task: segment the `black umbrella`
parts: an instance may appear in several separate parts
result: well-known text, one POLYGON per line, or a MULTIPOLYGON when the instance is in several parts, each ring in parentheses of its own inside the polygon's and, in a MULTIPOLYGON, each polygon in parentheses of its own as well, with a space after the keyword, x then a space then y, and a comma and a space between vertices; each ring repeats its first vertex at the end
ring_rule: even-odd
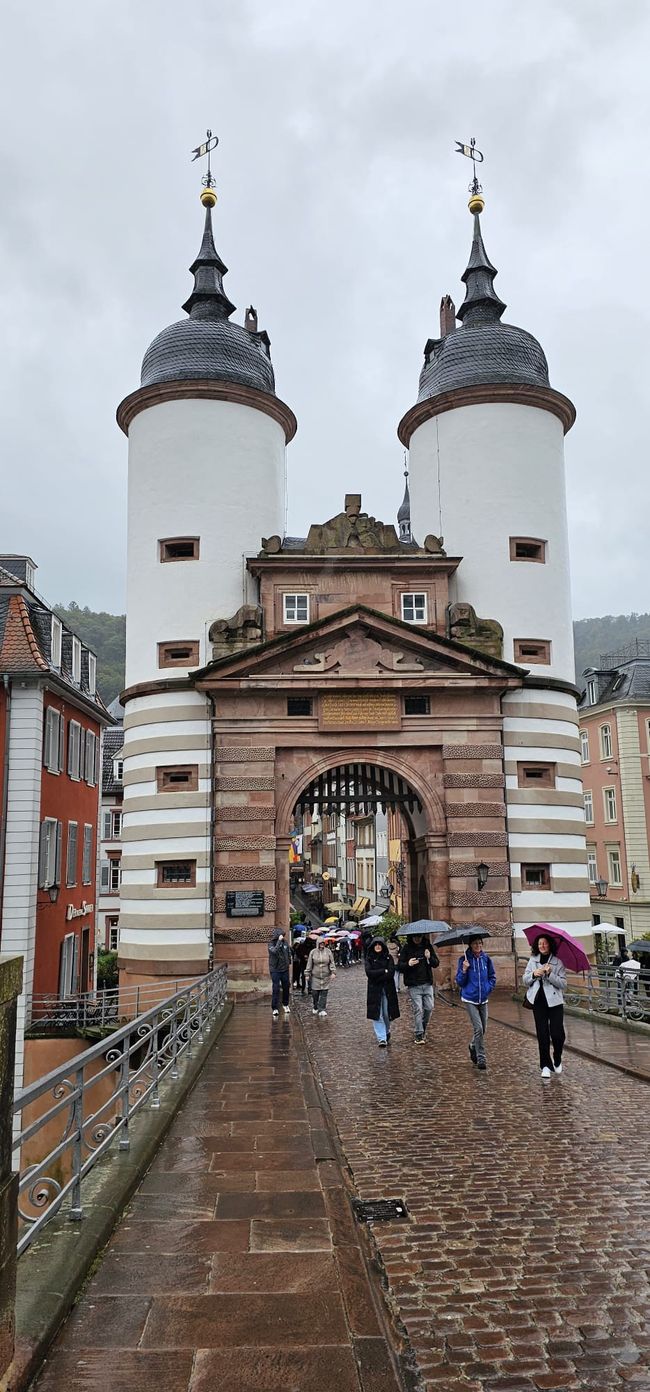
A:
POLYGON ((637 953, 650 953, 650 939, 645 939, 643 940, 639 940, 626 944, 626 948, 629 953, 639 954, 637 953))
POLYGON ((446 932, 451 931, 448 924, 445 921, 423 919, 411 922, 398 928, 395 933, 395 936, 428 935, 433 933, 446 932))
POLYGON ((476 925, 465 925, 444 933, 436 939, 436 947, 451 945, 467 944, 476 939, 490 938, 491 934, 487 930, 476 925))

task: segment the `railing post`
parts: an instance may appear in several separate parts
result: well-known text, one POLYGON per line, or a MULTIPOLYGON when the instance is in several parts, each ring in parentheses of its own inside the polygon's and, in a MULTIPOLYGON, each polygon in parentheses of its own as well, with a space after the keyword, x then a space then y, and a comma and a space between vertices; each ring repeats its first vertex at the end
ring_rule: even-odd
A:
POLYGON ((72 1143, 71 1152, 73 1186, 71 1192, 71 1205, 69 1215, 70 1221, 81 1221, 83 1214, 81 1203, 81 1178, 83 1127, 83 1075, 84 1071, 83 1066, 75 1070, 75 1091, 77 1095, 74 1100, 73 1111, 72 1143))
POLYGON ((122 1089, 121 1102, 121 1114, 122 1124, 120 1132, 119 1150, 125 1151, 130 1149, 129 1122, 130 1107, 129 1088, 130 1060, 130 1033, 122 1042, 122 1060, 120 1066, 120 1085, 122 1089))
POLYGON ((160 1108, 160 1100, 158 1083, 159 1073, 159 1043, 158 1034, 160 1018, 157 1012, 152 1023, 152 1079, 153 1085, 151 1097, 151 1104, 152 1108, 160 1108))
POLYGON ((135 1018, 139 1017, 140 1011, 140 986, 138 985, 136 989, 136 1001, 135 1018))
POLYGON ((0 1380, 11 1363, 14 1350, 14 1314, 16 1275, 17 1210, 19 1176, 11 1170, 12 1145, 13 1099, 17 1013, 17 999, 22 990, 22 957, 0 956, 0 1380))

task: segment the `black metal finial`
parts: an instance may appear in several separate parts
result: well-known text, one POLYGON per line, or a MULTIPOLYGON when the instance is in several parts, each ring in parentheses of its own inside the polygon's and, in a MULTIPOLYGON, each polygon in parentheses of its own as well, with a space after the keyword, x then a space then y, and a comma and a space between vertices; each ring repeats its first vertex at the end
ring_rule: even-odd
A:
POLYGON ((485 160, 482 152, 476 148, 476 142, 473 136, 468 145, 460 141, 456 141, 456 152, 460 153, 472 160, 473 168, 473 178, 468 187, 470 194, 474 196, 482 193, 482 185, 479 183, 476 171, 476 162, 481 163, 485 160))
POLYGON ((206 130, 206 141, 201 144, 192 151, 192 162, 207 155, 207 170, 201 181, 204 187, 211 189, 215 186, 215 181, 211 171, 211 163, 210 159, 211 153, 216 147, 218 143, 218 137, 213 135, 210 129, 206 130))

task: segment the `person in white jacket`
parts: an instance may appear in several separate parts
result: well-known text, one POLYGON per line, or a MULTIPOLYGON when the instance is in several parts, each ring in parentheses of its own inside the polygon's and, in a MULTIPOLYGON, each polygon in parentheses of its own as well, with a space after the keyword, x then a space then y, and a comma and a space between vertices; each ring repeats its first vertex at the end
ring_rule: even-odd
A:
POLYGON ((523 983, 527 988, 526 997, 533 1010, 539 1050, 541 1077, 548 1080, 553 1073, 562 1074, 562 1054, 566 1036, 563 1023, 564 995, 567 983, 566 968, 556 955, 556 944, 552 938, 545 934, 536 939, 523 976, 523 983), (551 1059, 551 1043, 553 1052, 551 1059))

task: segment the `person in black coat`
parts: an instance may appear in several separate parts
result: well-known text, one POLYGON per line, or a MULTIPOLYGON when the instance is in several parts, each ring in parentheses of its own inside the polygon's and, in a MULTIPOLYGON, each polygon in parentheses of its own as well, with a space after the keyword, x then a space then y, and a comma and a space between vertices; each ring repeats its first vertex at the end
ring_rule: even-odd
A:
POLYGON ((399 1017, 400 1013, 398 999, 394 981, 395 973, 395 964, 386 944, 382 938, 376 937, 371 939, 367 946, 365 961, 365 970, 368 981, 367 992, 367 1018, 372 1021, 379 1047, 385 1047, 390 1040, 390 1023, 399 1017))
POLYGON ((402 972, 405 985, 408 990, 413 1010, 414 1019, 415 1043, 421 1045, 425 1043, 426 1029, 434 1007, 433 969, 439 965, 439 959, 427 935, 420 934, 408 936, 400 951, 397 969, 402 972))

